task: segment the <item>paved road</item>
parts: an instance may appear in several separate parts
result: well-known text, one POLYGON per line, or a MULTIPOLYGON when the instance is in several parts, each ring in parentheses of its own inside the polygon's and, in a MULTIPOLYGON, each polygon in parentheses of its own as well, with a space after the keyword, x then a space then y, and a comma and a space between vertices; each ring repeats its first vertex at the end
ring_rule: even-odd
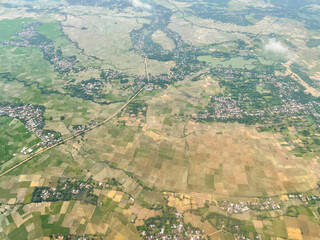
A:
MULTIPOLYGON (((139 91, 132 96, 125 104, 112 115, 110 116, 102 122, 98 124, 87 129, 77 133, 67 138, 62 140, 51 146, 47 148, 42 149, 26 159, 20 162, 14 166, 0 174, 0 178, 1 177, 12 171, 20 166, 25 163, 42 154, 43 153, 48 151, 77 137, 85 133, 101 126, 107 123, 117 116, 127 105, 135 99, 144 88, 146 85, 145 83, 139 90, 139 91)), ((145 59, 145 65, 148 82, 148 84, 150 80, 148 68, 147 59, 145 59)))

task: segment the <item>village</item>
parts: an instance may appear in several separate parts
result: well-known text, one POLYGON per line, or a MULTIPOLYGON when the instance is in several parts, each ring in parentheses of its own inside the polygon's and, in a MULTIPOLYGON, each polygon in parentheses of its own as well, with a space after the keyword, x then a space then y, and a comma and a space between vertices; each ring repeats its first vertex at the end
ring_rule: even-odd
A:
POLYGON ((221 209, 226 212, 230 215, 236 214, 240 214, 246 212, 250 210, 256 210, 260 211, 267 210, 267 211, 280 209, 281 207, 280 205, 275 203, 271 198, 269 198, 262 202, 246 202, 240 201, 239 203, 235 203, 227 201, 224 201, 220 203, 221 205, 221 209))
POLYGON ((276 201, 276 200, 271 198, 261 199, 257 199, 257 201, 241 201, 237 203, 226 201, 219 202, 219 207, 225 212, 230 215, 232 215, 241 214, 252 210, 259 211, 270 211, 279 210, 283 208, 285 202, 294 199, 299 200, 298 205, 302 204, 307 205, 312 201, 319 201, 320 197, 318 196, 304 196, 306 195, 299 193, 301 194, 290 194, 281 196, 280 200, 276 201))
POLYGON ((244 117, 245 116, 262 116, 266 113, 265 112, 264 110, 258 110, 249 112, 244 110, 240 108, 240 105, 244 102, 240 100, 235 100, 230 97, 222 97, 212 96, 211 98, 213 110, 215 114, 211 115, 209 113, 205 114, 203 114, 201 118, 211 116, 209 117, 214 117, 218 119, 228 119, 230 118, 235 119, 239 119, 244 117))
MULTIPOLYGON (((33 132, 37 136, 43 140, 38 145, 46 146, 50 146, 62 140, 52 132, 47 130, 43 130, 44 125, 43 110, 41 107, 36 107, 32 105, 20 105, 22 106, 14 105, 2 105, 0 108, 0 116, 6 116, 19 119, 21 121, 25 124, 25 126, 29 132, 33 132)), ((31 153, 34 149, 24 147, 20 153, 26 154, 31 153)))
POLYGON ((183 214, 176 212, 173 214, 169 214, 167 221, 162 220, 160 224, 157 220, 149 219, 146 221, 149 223, 144 226, 139 226, 138 228, 143 239, 165 240, 169 239, 180 240, 184 239, 191 240, 206 239, 205 231, 192 228, 184 223, 183 214), (141 230, 146 227, 147 229, 141 230), (154 224, 150 223, 154 221, 154 224))
POLYGON ((49 45, 40 46, 44 56, 44 59, 50 61, 50 63, 54 65, 54 69, 60 73, 68 72, 72 70, 74 65, 77 60, 75 56, 71 56, 63 57, 60 49, 56 50, 54 46, 50 45, 49 45))
POLYGON ((78 133, 86 130, 92 127, 93 126, 95 126, 99 124, 99 122, 97 121, 91 120, 88 125, 73 125, 72 128, 72 132, 78 133))
POLYGON ((221 95, 219 94, 211 96, 211 100, 206 109, 195 117, 197 119, 214 119, 223 121, 230 120, 239 120, 247 118, 258 119, 261 121, 270 120, 270 116, 301 115, 305 116, 312 115, 314 118, 319 119, 320 115, 316 109, 319 109, 320 103, 315 100, 303 102, 296 98, 301 90, 299 86, 293 81, 282 78, 277 79, 269 74, 253 73, 248 71, 242 72, 228 68, 216 68, 211 71, 221 79, 223 79, 224 85, 230 87, 231 94, 221 95), (267 101, 270 97, 274 97, 278 103, 273 106, 268 107, 267 101), (254 83, 253 92, 245 88, 237 88, 237 86, 245 86, 254 83), (252 83, 248 80, 239 80, 241 77, 254 79, 252 83), (257 90, 260 86, 260 85, 265 87, 267 89, 257 90), (265 93, 266 97, 258 92, 265 93), (257 104, 257 98, 261 103, 257 104), (229 82, 231 78, 233 82, 229 82))
POLYGON ((77 60, 75 56, 68 56, 66 57, 62 56, 62 52, 59 48, 57 51, 53 45, 52 46, 53 41, 37 31, 37 27, 42 24, 37 22, 28 25, 24 27, 22 32, 15 34, 21 39, 9 40, 2 42, 3 45, 8 45, 20 47, 30 47, 39 46, 43 53, 44 59, 49 61, 50 63, 54 65, 55 70, 60 73, 69 72, 73 67, 76 61, 77 60))
POLYGON ((21 38, 22 39, 16 40, 9 40, 2 42, 2 44, 7 45, 22 47, 32 47, 33 45, 31 41, 29 40, 36 38, 37 36, 37 34, 36 27, 40 25, 38 24, 31 24, 25 27, 24 28, 22 32, 16 34, 17 36, 21 38))
POLYGON ((98 197, 93 192, 94 187, 95 183, 90 179, 86 181, 72 181, 72 179, 68 179, 64 182, 59 182, 53 186, 49 187, 36 187, 32 195, 32 202, 54 201, 63 200, 81 199, 85 201, 89 202, 93 204, 97 204, 98 197))
POLYGON ((89 81, 85 82, 80 84, 82 85, 80 85, 83 90, 85 94, 89 95, 93 95, 98 92, 99 94, 101 91, 101 89, 100 89, 102 85, 102 82, 98 81, 89 81))

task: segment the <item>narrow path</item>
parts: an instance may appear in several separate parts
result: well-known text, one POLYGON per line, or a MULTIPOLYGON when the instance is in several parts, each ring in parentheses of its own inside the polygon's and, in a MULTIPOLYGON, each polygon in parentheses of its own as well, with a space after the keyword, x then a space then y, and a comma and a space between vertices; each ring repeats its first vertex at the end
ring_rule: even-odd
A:
POLYGON ((219 230, 215 232, 208 235, 209 237, 213 235, 218 233, 223 232, 223 230, 219 230))
MULTIPOLYGON (((49 147, 36 152, 31 156, 20 162, 19 163, 0 174, 0 178, 5 175, 17 168, 23 164, 44 153, 54 148, 71 140, 83 134, 101 126, 107 123, 117 116, 123 109, 137 97, 147 84, 144 84, 139 90, 139 91, 132 96, 124 105, 113 114, 106 119, 102 122, 98 124, 80 132, 76 133, 73 135, 67 138, 62 140, 55 144, 49 147)), ((149 73, 147 63, 147 59, 145 59, 145 65, 148 82, 148 84, 150 80, 149 73)))

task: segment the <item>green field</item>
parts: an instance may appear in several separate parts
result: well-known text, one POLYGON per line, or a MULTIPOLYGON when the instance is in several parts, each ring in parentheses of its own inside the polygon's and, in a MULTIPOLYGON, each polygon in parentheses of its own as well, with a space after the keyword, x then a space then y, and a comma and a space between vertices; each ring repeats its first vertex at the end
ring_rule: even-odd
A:
POLYGON ((31 23, 34 22, 34 19, 30 18, 18 18, 10 20, 5 19, 1 21, 0 22, 0 30, 1 34, 0 37, 0 41, 9 40, 13 34, 14 35, 17 32, 21 31, 23 25, 26 25, 31 23))
POLYGON ((13 158, 13 154, 20 154, 21 149, 24 147, 30 148, 30 147, 34 146, 42 140, 36 136, 32 132, 28 132, 23 123, 16 119, 11 118, 7 117, 0 117, 0 164, 2 164, 13 158))
POLYGON ((211 67, 220 67, 218 66, 225 67, 229 67, 231 66, 233 68, 246 68, 250 70, 250 69, 254 68, 254 60, 246 60, 240 57, 232 58, 233 59, 223 61, 215 59, 211 56, 210 55, 206 56, 202 56, 198 57, 198 60, 207 62, 211 67))

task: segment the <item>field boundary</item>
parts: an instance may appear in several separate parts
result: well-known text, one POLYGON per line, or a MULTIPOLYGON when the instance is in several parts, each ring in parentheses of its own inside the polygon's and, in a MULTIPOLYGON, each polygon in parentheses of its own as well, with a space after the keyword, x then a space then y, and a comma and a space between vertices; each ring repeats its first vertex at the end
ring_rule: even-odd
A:
POLYGON ((102 122, 89 128, 77 133, 76 133, 69 137, 60 141, 49 147, 44 149, 42 149, 31 156, 20 162, 7 170, 0 174, 0 178, 12 171, 14 170, 23 164, 48 151, 75 138, 90 131, 94 130, 94 129, 104 125, 109 122, 117 116, 123 109, 127 107, 127 105, 131 103, 143 90, 146 85, 150 82, 149 72, 148 69, 147 60, 145 57, 145 68, 148 81, 148 83, 143 84, 143 86, 120 108, 114 113, 102 122))

